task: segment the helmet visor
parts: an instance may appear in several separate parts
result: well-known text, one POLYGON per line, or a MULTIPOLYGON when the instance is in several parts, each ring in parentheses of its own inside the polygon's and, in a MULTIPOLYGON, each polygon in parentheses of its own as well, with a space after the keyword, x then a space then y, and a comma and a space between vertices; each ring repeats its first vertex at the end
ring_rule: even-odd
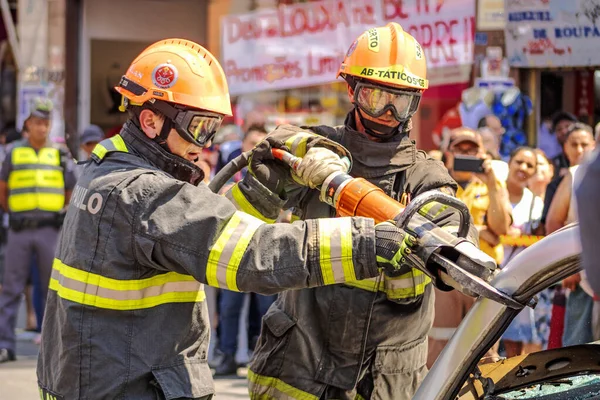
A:
POLYGON ((357 105, 368 115, 374 118, 378 118, 390 110, 396 120, 400 122, 405 121, 412 117, 417 110, 420 102, 421 96, 420 92, 398 89, 386 88, 360 82, 355 86, 354 98, 357 105))
POLYGON ((184 138, 185 139, 199 146, 203 147, 209 143, 213 138, 223 119, 223 116, 213 113, 188 110, 188 111, 179 112, 175 120, 176 123, 179 129, 177 129, 184 138))

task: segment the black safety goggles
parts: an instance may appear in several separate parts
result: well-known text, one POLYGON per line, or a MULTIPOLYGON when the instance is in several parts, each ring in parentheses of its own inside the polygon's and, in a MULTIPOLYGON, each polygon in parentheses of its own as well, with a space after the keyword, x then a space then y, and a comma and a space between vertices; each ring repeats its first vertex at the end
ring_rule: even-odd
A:
MULTIPOLYGON (((223 120, 223 115, 207 111, 193 109, 180 105, 151 98, 147 103, 154 109, 173 121, 174 127, 181 137, 192 143, 202 147, 206 146, 214 137, 223 120)), ((130 80, 123 76, 119 85, 137 96, 141 96, 147 91, 144 87, 130 80)))

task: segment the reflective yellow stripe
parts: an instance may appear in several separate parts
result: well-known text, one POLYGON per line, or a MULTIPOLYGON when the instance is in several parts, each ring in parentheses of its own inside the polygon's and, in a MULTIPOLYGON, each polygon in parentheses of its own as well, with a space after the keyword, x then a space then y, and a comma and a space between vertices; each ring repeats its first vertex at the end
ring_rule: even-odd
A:
POLYGON ((30 169, 32 170, 22 170, 12 171, 10 174, 8 184, 10 189, 17 189, 38 187, 55 188, 64 188, 63 172, 59 170, 41 170, 43 169, 36 170, 30 169))
POLYGON ((307 150, 307 142, 309 138, 315 136, 315 134, 305 132, 301 132, 294 135, 286 140, 285 145, 290 149, 290 153, 298 157, 305 157, 307 150))
POLYGON ((373 278, 352 282, 346 282, 345 285, 372 292, 380 291, 385 292, 388 298, 393 299, 404 299, 413 298, 422 295, 425 291, 426 286, 431 283, 431 279, 421 271, 413 269, 411 271, 398 277, 392 278, 383 275, 384 279, 380 279, 379 285, 377 285, 377 278, 373 278))
POLYGON ((249 369, 248 374, 250 398, 254 400, 289 399, 302 400, 319 400, 318 396, 309 393, 296 388, 277 378, 259 375, 249 369))
POLYGON ((96 145, 91 153, 95 155, 100 159, 103 159, 108 152, 113 152, 115 151, 128 153, 128 149, 123 139, 119 134, 104 140, 96 145))
POLYGON ((68 266, 58 259, 54 259, 52 275, 49 288, 57 292, 58 296, 66 300, 94 307, 117 310, 132 310, 149 308, 168 303, 193 302, 200 302, 205 300, 204 287, 191 276, 172 272, 165 273, 149 278, 137 280, 120 280, 109 278, 68 266))
POLYGON ((356 281, 355 269, 354 267, 352 250, 353 252, 352 237, 352 230, 351 223, 350 219, 347 219, 347 223, 344 223, 341 230, 341 247, 342 265, 344 273, 345 281, 356 281))
POLYGON ((239 265, 254 234, 259 227, 264 223, 258 219, 242 212, 236 211, 233 215, 212 247, 209 256, 206 273, 206 278, 209 285, 234 291, 239 291, 237 284, 237 273, 239 265))
POLYGON ((12 150, 11 157, 12 169, 8 178, 8 186, 9 192, 8 201, 10 212, 20 212, 38 209, 53 212, 60 211, 64 206, 64 176, 60 162, 60 153, 58 149, 47 147, 40 149, 38 153, 31 147, 17 147, 12 150))
POLYGON ((325 285, 356 280, 355 274, 355 270, 352 257, 352 236, 351 219, 347 217, 333 219, 319 220, 320 265, 324 283, 325 285))
POLYGON ((379 285, 383 283, 383 279, 380 277, 373 277, 375 278, 370 278, 362 280, 351 282, 344 283, 348 286, 356 287, 368 291, 375 292, 379 290, 383 290, 379 285))
POLYGON ((24 193, 22 194, 16 194, 10 195, 8 200, 9 208, 12 212, 19 212, 37 209, 45 211, 54 212, 60 211, 64 206, 65 198, 63 194, 37 193, 24 193))
POLYGON ((92 152, 92 154, 96 155, 98 158, 103 159, 108 151, 103 145, 102 142, 100 143, 98 143, 94 148, 92 152))
POLYGON ((255 217, 267 223, 274 223, 276 219, 270 219, 261 214, 246 198, 243 194, 239 188, 237 182, 230 191, 225 196, 235 205, 237 209, 255 217))
POLYGON ((394 299, 398 299, 413 298, 421 295, 424 293, 426 285, 431 282, 430 278, 422 272, 413 268, 410 272, 393 278, 387 277, 384 282, 385 284, 385 291, 389 298, 394 299))
POLYGON ((128 149, 123 139, 120 135, 115 135, 109 139, 115 147, 116 150, 122 152, 128 152, 128 149))
POLYGON ((431 219, 433 219, 440 215, 440 214, 448 208, 448 206, 436 202, 432 202, 428 204, 427 204, 421 208, 418 212, 424 217, 428 217, 431 219))

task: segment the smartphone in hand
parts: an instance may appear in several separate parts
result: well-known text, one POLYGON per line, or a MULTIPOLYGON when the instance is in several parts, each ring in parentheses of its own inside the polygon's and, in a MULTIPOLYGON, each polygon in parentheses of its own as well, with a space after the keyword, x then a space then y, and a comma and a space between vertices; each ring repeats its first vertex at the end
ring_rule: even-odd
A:
POLYGON ((454 155, 454 161, 453 170, 456 171, 472 172, 477 173, 484 173, 483 166, 484 159, 475 156, 461 155, 454 155))

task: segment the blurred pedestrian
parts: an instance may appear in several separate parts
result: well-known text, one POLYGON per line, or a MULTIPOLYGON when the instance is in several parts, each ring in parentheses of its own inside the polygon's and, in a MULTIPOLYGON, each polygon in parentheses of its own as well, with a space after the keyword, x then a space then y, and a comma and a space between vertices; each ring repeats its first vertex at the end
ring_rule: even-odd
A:
POLYGON ((577 118, 571 113, 564 111, 560 111, 554 115, 552 119, 552 131, 563 151, 552 159, 555 170, 555 177, 564 175, 569 166, 572 165, 565 151, 565 144, 569 128, 573 123, 577 122, 577 118))
POLYGON ((80 137, 80 146, 86 155, 86 159, 89 159, 95 146, 100 142, 105 139, 105 135, 103 129, 96 125, 90 125, 85 128, 80 137))
POLYGON ((445 154, 444 160, 450 174, 459 184, 457 195, 468 207, 475 225, 479 231, 480 247, 484 252, 494 258, 499 265, 503 260, 503 248, 498 237, 507 234, 511 219, 511 209, 508 199, 508 195, 505 182, 498 179, 491 165, 491 161, 486 155, 480 135, 469 128, 463 127, 451 130, 448 150, 445 154), (475 173, 471 171, 461 171, 454 167, 455 159, 461 156, 471 156, 483 159, 483 173, 475 173))
MULTIPOLYGON (((510 236, 516 237, 533 234, 538 226, 543 208, 543 201, 528 189, 528 182, 536 172, 537 166, 537 156, 534 149, 527 147, 520 147, 513 151, 509 160, 509 173, 506 184, 512 209, 512 224, 508 232, 510 236)), ((542 349, 541 340, 537 337, 537 330, 535 326, 535 316, 531 308, 527 308, 519 313, 502 336, 507 357, 516 356, 534 349, 542 349)), ((524 246, 505 245, 502 267, 506 265, 518 254, 523 250, 524 246)))
POLYGON ((554 174, 554 167, 551 161, 542 150, 538 148, 535 151, 537 158, 537 167, 536 172, 529 181, 528 188, 537 196, 544 200, 547 187, 551 180, 554 174))
MULTIPOLYGON (((590 127, 584 124, 578 123, 570 123, 563 132, 561 127, 561 137, 563 149, 562 157, 564 156, 569 166, 577 166, 582 162, 583 158, 594 146, 594 138, 590 127)), ((561 174, 557 175, 555 170, 555 175, 552 181, 548 184, 544 201, 544 207, 541 222, 544 226, 548 220, 548 215, 553 199, 560 184, 569 170, 568 165, 561 174)), ((555 158, 555 169, 557 164, 555 158)))
MULTIPOLYGON (((566 133, 565 152, 571 161, 571 165, 558 186, 549 208, 546 223, 546 233, 550 234, 568 224, 578 221, 574 191, 580 180, 584 170, 581 166, 582 160, 595 148, 595 143, 592 128, 585 124, 577 122, 572 124, 566 133)), ((587 343, 593 340, 592 330, 591 326, 594 294, 587 280, 585 271, 571 275, 562 282, 563 288, 567 290, 566 301, 564 331, 562 337, 562 346, 567 346, 587 343)))
POLYGON ((51 145, 49 141, 51 105, 50 100, 38 98, 34 102, 31 113, 24 123, 27 133, 27 139, 15 145, 7 155, 0 170, 0 204, 5 211, 9 213, 9 227, 5 257, 4 289, 0 293, 0 362, 15 360, 15 326, 20 297, 24 290, 30 274, 30 264, 33 250, 36 256, 41 288, 45 299, 50 277, 56 243, 63 216, 64 206, 69 202, 71 191, 75 183, 71 158, 51 145))

